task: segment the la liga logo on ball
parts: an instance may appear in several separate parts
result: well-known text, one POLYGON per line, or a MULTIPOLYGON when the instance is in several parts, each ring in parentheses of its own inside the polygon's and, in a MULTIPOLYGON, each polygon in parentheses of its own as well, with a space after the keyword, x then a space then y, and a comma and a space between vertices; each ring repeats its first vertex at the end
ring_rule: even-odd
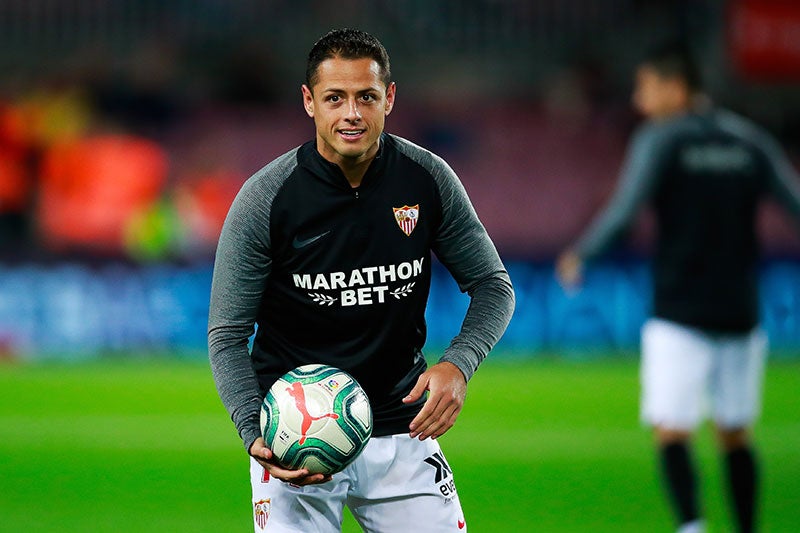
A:
POLYGON ((356 380, 347 372, 328 365, 313 364, 299 367, 285 374, 273 384, 262 403, 260 421, 263 435, 267 446, 282 465, 290 469, 306 468, 312 473, 332 474, 340 471, 355 460, 364 448, 372 433, 372 410, 366 394, 356 380))

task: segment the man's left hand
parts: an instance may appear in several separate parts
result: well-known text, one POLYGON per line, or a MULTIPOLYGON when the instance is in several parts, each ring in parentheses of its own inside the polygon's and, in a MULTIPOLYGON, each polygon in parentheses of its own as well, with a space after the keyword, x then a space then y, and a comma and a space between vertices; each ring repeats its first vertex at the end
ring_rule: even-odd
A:
POLYGON ((412 421, 409 427, 411 437, 423 440, 429 437, 435 439, 447 432, 454 424, 463 406, 466 394, 467 383, 463 374, 459 368, 450 362, 441 362, 431 367, 419 377, 415 386, 403 400, 404 404, 419 400, 427 389, 429 395, 422 409, 412 421))

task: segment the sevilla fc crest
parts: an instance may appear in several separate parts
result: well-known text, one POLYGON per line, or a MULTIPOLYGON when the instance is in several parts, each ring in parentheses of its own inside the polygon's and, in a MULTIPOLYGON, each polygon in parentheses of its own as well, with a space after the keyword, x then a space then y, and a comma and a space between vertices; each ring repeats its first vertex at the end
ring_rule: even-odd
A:
POLYGON ((269 516, 271 508, 271 499, 263 499, 254 503, 254 515, 255 521, 259 528, 263 530, 266 526, 269 516))
POLYGON ((419 219, 419 204, 412 206, 406 205, 400 208, 393 208, 395 219, 401 230, 408 236, 413 232, 419 219))

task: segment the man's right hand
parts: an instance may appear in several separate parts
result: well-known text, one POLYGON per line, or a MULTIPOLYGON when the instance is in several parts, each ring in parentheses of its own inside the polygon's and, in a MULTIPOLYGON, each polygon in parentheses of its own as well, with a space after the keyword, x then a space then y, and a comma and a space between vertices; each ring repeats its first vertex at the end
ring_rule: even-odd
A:
POLYGON ((567 249, 557 258, 555 268, 558 280, 564 290, 573 291, 579 288, 583 281, 583 261, 579 255, 572 249, 567 249))
POLYGON ((307 469, 293 470, 289 470, 281 466, 275 459, 271 450, 267 448, 264 439, 259 436, 251 446, 249 452, 251 456, 269 472, 270 476, 294 485, 301 486, 324 483, 332 479, 332 475, 322 474, 311 474, 307 469))

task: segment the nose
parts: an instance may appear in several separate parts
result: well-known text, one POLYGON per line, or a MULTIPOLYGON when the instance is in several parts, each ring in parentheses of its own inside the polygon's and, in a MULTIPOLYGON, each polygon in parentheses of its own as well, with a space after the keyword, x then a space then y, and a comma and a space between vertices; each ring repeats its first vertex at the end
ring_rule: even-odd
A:
POLYGON ((345 120, 352 122, 358 122, 362 118, 359 107, 357 99, 352 99, 348 101, 346 112, 345 120))

